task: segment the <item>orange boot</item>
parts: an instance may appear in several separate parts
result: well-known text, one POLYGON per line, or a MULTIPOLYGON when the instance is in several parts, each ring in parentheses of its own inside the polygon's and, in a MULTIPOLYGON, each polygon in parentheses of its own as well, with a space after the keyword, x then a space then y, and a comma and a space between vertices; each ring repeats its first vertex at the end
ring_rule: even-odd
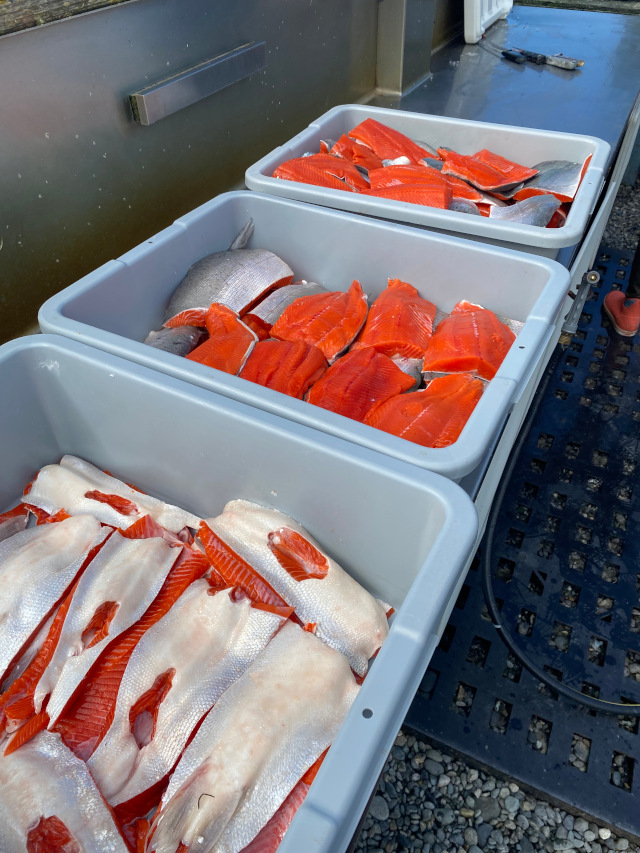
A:
POLYGON ((616 332, 623 336, 631 337, 636 334, 640 326, 640 298, 628 299, 622 291, 612 291, 605 296, 603 304, 604 310, 611 321, 616 332))

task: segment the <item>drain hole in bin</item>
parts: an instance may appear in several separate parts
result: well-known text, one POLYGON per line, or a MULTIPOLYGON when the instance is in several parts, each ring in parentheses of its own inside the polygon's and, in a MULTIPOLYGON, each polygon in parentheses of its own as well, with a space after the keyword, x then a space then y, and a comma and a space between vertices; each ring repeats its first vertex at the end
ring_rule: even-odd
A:
POLYGON ((580 552, 576 551, 572 551, 569 555, 568 560, 569 569, 570 568, 579 572, 584 572, 586 564, 586 555, 580 552))
POLYGON ((565 449, 565 454, 568 458, 573 460, 578 456, 580 448, 580 443, 574 442, 568 442, 565 449))
POLYGON ((520 496, 527 499, 535 499, 537 496, 539 490, 537 485, 525 482, 520 491, 520 496))
POLYGON ((555 547, 554 542, 547 540, 541 540, 537 555, 545 559, 550 559, 553 554, 555 547))
POLYGON ((630 631, 634 633, 640 633, 640 608, 634 607, 633 606, 632 611, 630 626, 630 631))
POLYGON ((624 672, 624 676, 632 679, 640 683, 640 653, 632 650, 627 650, 625 655, 624 672))
POLYGON ((528 523, 532 512, 531 508, 525 505, 519 504, 515 507, 514 513, 516 520, 521 522, 528 523))
POLYGON ((500 580, 508 584, 512 579, 515 567, 515 562, 503 557, 498 560, 497 568, 494 575, 496 579, 500 580))
POLYGON ((567 608, 575 608, 577 605, 580 597, 581 587, 564 580, 560 598, 560 603, 567 608))
POLYGON ((603 594, 599 594, 597 598, 596 614, 602 622, 610 623, 613 611, 614 601, 610 596, 603 594))
POLYGON ((581 504, 581 506, 579 511, 582 516, 590 520, 594 520, 597 514, 598 510, 598 506, 587 502, 581 504))
POLYGON ((623 462, 623 473, 625 476, 629 476, 635 473, 636 466, 636 462, 632 460, 625 459, 623 462))
POLYGON ((448 652, 451 646, 456 630, 455 625, 447 624, 444 629, 439 642, 438 649, 444 652, 448 652))
MULTIPOLYGON (((538 690, 540 694, 547 696, 553 699, 554 701, 558 699, 558 693, 549 686, 543 682, 538 682, 538 690)), ((562 672, 548 665, 544 665, 544 671, 550 675, 558 681, 562 681, 562 672)))
MULTIPOLYGON (((638 734, 640 719, 636 716, 627 716, 621 715, 617 717, 619 727, 632 734, 638 734)), ((622 696, 621 696, 619 701, 623 704, 637 704, 635 700, 622 696)))
POLYGON ((612 523, 613 527, 623 530, 627 530, 627 514, 624 513, 614 509, 612 523))
POLYGON ((546 450, 551 448, 553 444, 554 440, 554 436, 549 434, 541 433, 538 438, 537 444, 537 448, 546 450))
POLYGON ((533 571, 530 576, 528 586, 529 591, 538 596, 542 595, 544 588, 544 583, 547 577, 546 573, 533 571))
POLYGON ((465 608, 468 598, 470 590, 470 585, 464 584, 461 589, 455 604, 455 607, 460 610, 462 610, 465 608))
POLYGON ((524 532, 510 527, 507 536, 505 540, 505 544, 516 548, 520 548, 525 536, 524 532))
POLYGON ((520 612, 517 618, 517 631, 522 636, 531 636, 536 617, 535 613, 524 608, 520 612))
POLYGON ((595 466, 603 468, 607 466, 608 462, 608 453, 604 451, 597 449, 593 451, 592 457, 592 461, 595 466))
POLYGON ((561 510, 565 507, 567 499, 567 495, 556 492, 554 492, 552 496, 551 502, 551 506, 557 509, 561 510))
POLYGON ((612 583, 617 583, 619 574, 620 566, 612 563, 606 563, 602 571, 602 579, 607 582, 612 583))
POLYGON ((522 664, 509 652, 507 659, 502 675, 502 677, 507 679, 515 683, 519 684, 522 672, 522 664))
POLYGON ((586 486, 587 490, 594 492, 599 492, 603 484, 603 479, 595 477, 590 477, 587 479, 586 486))

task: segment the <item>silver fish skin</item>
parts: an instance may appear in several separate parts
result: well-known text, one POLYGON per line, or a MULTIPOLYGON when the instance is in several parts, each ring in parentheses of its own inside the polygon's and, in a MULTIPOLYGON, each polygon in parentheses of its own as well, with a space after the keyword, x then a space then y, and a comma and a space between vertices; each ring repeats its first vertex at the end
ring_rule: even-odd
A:
POLYGON ((297 616, 304 622, 316 623, 316 635, 329 645, 346 656, 355 672, 364 676, 368 667, 368 661, 380 647, 388 635, 387 607, 378 601, 331 558, 300 524, 285 514, 244 500, 233 500, 226 504, 222 514, 205 522, 209 527, 238 554, 264 577, 285 601, 296 609, 297 616), (301 581, 295 579, 281 564, 270 547, 270 541, 279 543, 279 532, 284 527, 304 538, 326 561, 329 570, 323 578, 308 577, 301 581))
POLYGON ((45 466, 39 471, 25 500, 51 514, 63 508, 71 515, 87 513, 93 515, 102 523, 125 529, 147 514, 152 516, 159 524, 173 533, 179 533, 185 526, 198 529, 201 519, 178 507, 167 503, 135 489, 86 461, 71 455, 61 457, 60 463, 45 466), (137 511, 125 515, 106 503, 86 497, 86 492, 96 491, 125 498, 136 506, 137 511))
POLYGON ((42 732, 13 753, 0 759, 0 850, 4 853, 25 853, 30 830, 37 826, 41 818, 55 816, 64 823, 80 850, 88 853, 127 853, 127 848, 104 801, 84 763, 64 745, 59 735, 46 732, 42 732))
POLYGON ((250 314, 256 316, 265 322, 273 325, 285 309, 299 297, 329 292, 323 286, 313 282, 301 281, 280 288, 270 294, 251 310, 250 314))
POLYGON ((193 729, 226 690, 244 672, 286 620, 285 616, 252 607, 248 598, 236 599, 230 588, 215 592, 203 578, 192 583, 165 616, 147 631, 136 647, 128 663, 120 686, 112 725, 102 742, 86 763, 103 795, 114 805, 125 802, 151 787, 169 772, 179 757, 193 729), (159 706, 154 737, 145 743, 145 737, 150 735, 142 727, 131 730, 130 710, 141 695, 152 687, 157 676, 175 670, 169 691, 159 706))
POLYGON ((0 542, 1 542, 9 538, 15 534, 25 529, 27 522, 29 513, 26 509, 24 515, 15 516, 0 523, 0 542))
POLYGON ((265 294, 274 288, 288 284, 293 280, 293 272, 287 264, 276 255, 264 248, 250 249, 235 247, 226 251, 210 254, 193 264, 172 295, 163 318, 165 323, 183 311, 196 308, 206 309, 214 302, 221 302, 239 314, 246 312, 265 294))
POLYGON ((554 160, 540 162, 533 167, 540 173, 525 183, 525 188, 533 188, 552 193, 559 193, 573 199, 580 183, 584 164, 563 160, 554 160))
POLYGON ((448 209, 452 211, 473 215, 481 215, 479 210, 476 204, 469 200, 454 197, 448 209))
POLYGON ((437 152, 433 157, 428 157, 424 158, 419 162, 426 166, 436 169, 441 172, 445 162, 437 157, 437 152))
POLYGON ((413 140, 416 144, 428 152, 430 159, 438 159, 437 149, 430 144, 419 140, 413 140))
POLYGON ((144 343, 157 349, 184 357, 194 350, 206 337, 206 330, 192 326, 180 326, 172 328, 165 328, 158 331, 150 331, 144 341, 144 343))
POLYGON ((0 544, 0 584, 3 591, 0 600, 0 678, 4 676, 11 662, 42 622, 73 581, 90 550, 108 535, 95 518, 89 515, 81 515, 55 523, 47 524, 19 532, 0 544))
POLYGON ((510 206, 502 207, 491 207, 490 218, 500 220, 544 227, 548 224, 561 203, 554 195, 546 194, 531 197, 518 202, 510 206))
POLYGON ((288 621, 239 679, 226 691, 209 713, 179 762, 155 818, 147 850, 159 853, 174 853, 180 842, 203 853, 238 853, 258 834, 305 772, 334 740, 359 690, 345 658, 319 641, 314 635, 288 621))
POLYGON ((129 539, 115 531, 83 573, 74 594, 55 650, 34 691, 34 707, 39 711, 46 696, 51 694, 46 708, 50 719, 48 728, 52 729, 71 696, 101 653, 112 640, 138 620, 152 603, 182 549, 170 546, 163 538, 129 539), (87 627, 100 606, 108 602, 114 602, 117 608, 109 624, 107 635, 93 644, 94 637, 84 635, 87 627))
MULTIPOLYGON (((407 375, 414 379, 415 387, 419 386, 422 380, 422 370, 423 358, 409 358, 397 355, 392 357, 392 360, 400 370, 401 370, 407 375)), ((415 389, 407 389, 411 391, 415 389)))

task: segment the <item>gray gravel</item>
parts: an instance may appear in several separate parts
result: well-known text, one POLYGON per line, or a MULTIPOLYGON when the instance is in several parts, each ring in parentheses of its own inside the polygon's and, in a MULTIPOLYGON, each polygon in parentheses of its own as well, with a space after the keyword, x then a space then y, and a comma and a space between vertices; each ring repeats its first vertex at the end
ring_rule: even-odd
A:
POLYGON ((640 853, 640 847, 610 828, 556 807, 521 790, 518 784, 478 770, 410 734, 401 731, 396 739, 368 813, 355 850, 364 853, 493 853, 555 853, 559 851, 579 851, 583 853, 606 853, 613 851, 640 853))
MULTIPOLYGON (((579 851, 583 853, 606 853, 613 851, 640 853, 640 847, 612 829, 566 811, 522 791, 516 783, 479 771, 459 759, 440 751, 430 744, 401 731, 385 766, 379 786, 366 817, 355 851, 371 853, 501 853, 554 853, 558 851, 579 851)), ((603 237, 602 246, 633 253, 640 238, 640 176, 634 186, 621 186, 603 237)), ((584 760, 578 743, 570 760, 579 766, 584 760)))

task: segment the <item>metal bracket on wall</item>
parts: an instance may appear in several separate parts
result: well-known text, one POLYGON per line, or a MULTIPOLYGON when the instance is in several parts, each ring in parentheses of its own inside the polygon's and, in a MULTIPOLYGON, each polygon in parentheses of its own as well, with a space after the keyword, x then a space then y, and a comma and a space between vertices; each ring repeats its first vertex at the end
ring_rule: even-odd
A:
POLYGON ((129 96, 134 119, 144 125, 150 125, 227 87, 265 68, 267 64, 265 42, 251 42, 163 80, 129 96))

